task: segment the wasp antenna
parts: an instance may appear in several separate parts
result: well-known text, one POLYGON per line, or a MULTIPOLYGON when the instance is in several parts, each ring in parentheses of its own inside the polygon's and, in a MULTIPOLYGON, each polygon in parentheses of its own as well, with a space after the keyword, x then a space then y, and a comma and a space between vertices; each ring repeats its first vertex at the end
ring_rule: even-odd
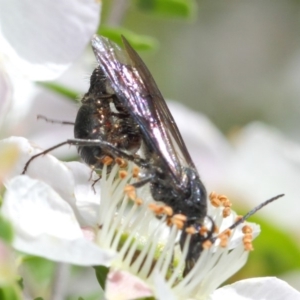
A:
POLYGON ((232 230, 233 229, 243 222, 258 211, 259 210, 268 204, 284 196, 284 194, 280 194, 265 201, 254 208, 241 218, 229 227, 228 229, 232 230))

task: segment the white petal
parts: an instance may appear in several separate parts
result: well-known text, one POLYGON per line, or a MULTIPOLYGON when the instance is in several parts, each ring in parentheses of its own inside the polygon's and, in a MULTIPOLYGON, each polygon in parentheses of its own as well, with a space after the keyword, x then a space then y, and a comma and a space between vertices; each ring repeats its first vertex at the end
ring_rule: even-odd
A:
POLYGON ((97 222, 98 218, 97 214, 99 210, 100 200, 100 196, 99 185, 93 185, 95 179, 96 180, 99 178, 95 174, 89 167, 84 164, 77 162, 69 162, 65 164, 72 173, 74 181, 74 193, 76 200, 76 206, 78 209, 78 213, 80 216, 79 223, 80 221, 81 226, 94 226, 97 222))
POLYGON ((100 4, 93 0, 63 0, 56 2, 45 0, 40 0, 34 3, 29 0, 0 0, 0 29, 2 34, 1 43, 2 50, 13 63, 17 67, 30 78, 34 80, 48 80, 57 76, 76 58, 81 54, 91 37, 95 32, 99 23, 100 9, 100 4))
POLYGON ((73 239, 80 238, 83 236, 80 228, 72 209, 69 204, 65 201, 51 188, 43 182, 33 179, 25 175, 21 175, 13 178, 8 184, 2 209, 3 214, 13 222, 14 227, 20 235, 36 238, 41 235, 46 234, 54 237, 66 239, 73 239))
POLYGON ((157 299, 164 300, 175 300, 177 299, 172 292, 170 288, 167 284, 165 280, 158 271, 154 276, 155 294, 157 298, 157 299))
POLYGON ((67 240, 59 239, 43 235, 37 239, 31 240, 22 238, 17 236, 13 246, 17 249, 21 251, 26 253, 43 257, 55 261, 68 263, 76 265, 89 266, 101 265, 109 267, 112 261, 115 256, 115 253, 111 251, 102 249, 95 244, 83 238, 72 240, 67 240))
MULTIPOLYGON (((49 184, 61 197, 75 208, 74 181, 73 174, 66 165, 58 160, 50 154, 47 154, 35 159, 30 164, 26 172, 30 177, 39 179, 44 182, 49 184)), ((35 154, 39 153, 42 151, 36 147, 31 146, 28 140, 20 137, 10 137, 10 138, 0 141, 0 147, 3 145, 15 145, 19 148, 20 154, 19 161, 15 168, 11 172, 11 177, 13 177, 21 174, 27 161, 35 154)))
POLYGON ((25 175, 13 178, 9 183, 2 208, 3 215, 11 221, 15 230, 16 236, 13 242, 13 246, 18 250, 23 252, 48 258, 57 261, 66 262, 81 265, 109 265, 114 253, 102 250, 90 241, 85 239, 71 207, 54 191, 44 183, 30 178, 25 175))
POLYGON ((211 295, 210 300, 262 300, 300 300, 300 293, 291 287, 285 282, 274 277, 268 277, 264 278, 255 278, 243 280, 227 286, 221 288, 217 290, 211 295))

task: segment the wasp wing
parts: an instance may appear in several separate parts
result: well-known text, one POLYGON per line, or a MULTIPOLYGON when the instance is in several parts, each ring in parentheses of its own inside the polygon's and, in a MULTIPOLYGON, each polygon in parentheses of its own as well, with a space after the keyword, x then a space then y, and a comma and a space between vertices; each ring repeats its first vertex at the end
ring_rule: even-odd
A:
POLYGON ((113 88, 118 97, 122 101, 139 125, 143 134, 146 147, 159 156, 161 167, 171 175, 176 184, 182 184, 184 173, 181 167, 186 166, 195 168, 175 122, 151 74, 146 66, 135 50, 132 48, 126 39, 122 37, 125 48, 125 50, 120 49, 116 44, 103 37, 95 36, 92 41, 93 48, 96 58, 104 72, 110 81, 113 88))

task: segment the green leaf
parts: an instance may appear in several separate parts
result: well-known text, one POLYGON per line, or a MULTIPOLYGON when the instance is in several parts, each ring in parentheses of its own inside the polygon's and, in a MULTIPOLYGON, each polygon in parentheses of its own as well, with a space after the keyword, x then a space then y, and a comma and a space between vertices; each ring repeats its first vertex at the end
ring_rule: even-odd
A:
POLYGON ((107 274, 108 276, 109 269, 107 267, 101 266, 97 266, 95 267, 94 267, 96 274, 97 279, 99 283, 103 290, 105 289, 105 285, 107 274))
POLYGON ((14 235, 13 228, 9 221, 5 219, 1 214, 0 216, 0 239, 8 243, 11 243, 13 239, 14 235))
POLYGON ((133 32, 127 29, 120 27, 109 27, 101 26, 98 32, 98 34, 102 35, 110 39, 116 43, 120 45, 122 45, 121 35, 125 36, 131 45, 131 46, 137 50, 155 50, 157 49, 159 44, 157 40, 151 37, 144 35, 140 35, 133 32))
POLYGON ((195 19, 197 12, 197 3, 193 0, 136 0, 136 5, 138 9, 145 12, 165 17, 172 17, 190 19, 195 19))
POLYGON ((70 100, 74 101, 74 102, 78 103, 78 96, 80 93, 57 83, 51 82, 38 82, 37 84, 42 86, 52 91, 65 97, 70 100))
POLYGON ((20 291, 15 287, 17 286, 4 286, 0 287, 0 299, 3 300, 20 300, 22 299, 20 293, 20 291))
POLYGON ((38 298, 34 298, 34 300, 45 300, 41 297, 36 297, 38 298))

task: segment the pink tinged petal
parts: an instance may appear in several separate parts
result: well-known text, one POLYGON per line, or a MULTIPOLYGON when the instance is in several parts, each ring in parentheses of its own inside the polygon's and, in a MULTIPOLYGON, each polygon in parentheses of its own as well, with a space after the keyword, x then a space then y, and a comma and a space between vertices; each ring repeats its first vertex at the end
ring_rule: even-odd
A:
POLYGON ((153 295, 153 293, 149 287, 145 282, 125 271, 111 270, 107 276, 105 292, 106 299, 111 300, 128 300, 146 297, 149 297, 153 295))
POLYGON ((9 183, 2 208, 3 215, 10 220, 14 227, 16 235, 13 245, 17 250, 47 258, 52 260, 80 265, 104 265, 108 266, 115 254, 110 251, 105 251, 101 249, 89 240, 85 239, 71 207, 53 190, 46 184, 37 180, 32 179, 25 175, 13 178, 9 183))
POLYGON ((294 289, 285 282, 277 278, 273 277, 266 277, 264 278, 255 278, 239 281, 231 285, 225 286, 217 290, 211 295, 210 300, 253 300, 300 300, 300 293, 294 289))
POLYGON ((2 47, 1 51, 8 57, 19 70, 33 80, 49 80, 54 78, 61 74, 69 65, 69 64, 81 54, 98 27, 100 15, 100 4, 93 0, 63 0, 56 2, 45 0, 40 0, 33 3, 29 0, 0 0, 0 39, 2 47))
POLYGON ((84 238, 90 241, 95 241, 95 238, 96 236, 94 228, 88 227, 84 227, 83 226, 82 231, 84 238))

